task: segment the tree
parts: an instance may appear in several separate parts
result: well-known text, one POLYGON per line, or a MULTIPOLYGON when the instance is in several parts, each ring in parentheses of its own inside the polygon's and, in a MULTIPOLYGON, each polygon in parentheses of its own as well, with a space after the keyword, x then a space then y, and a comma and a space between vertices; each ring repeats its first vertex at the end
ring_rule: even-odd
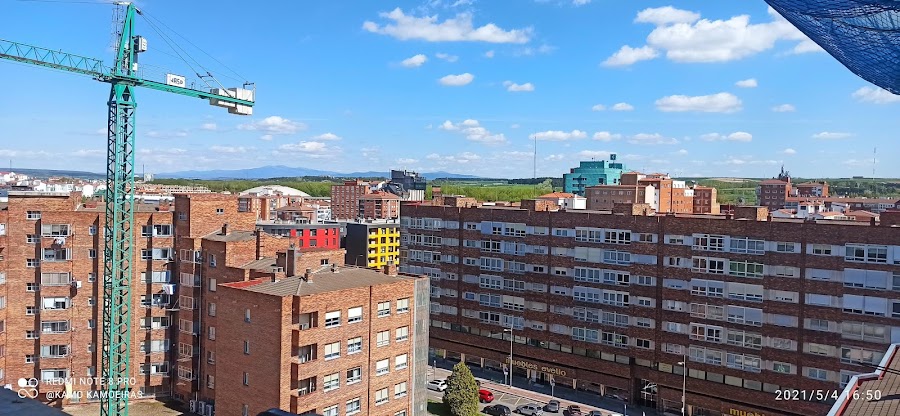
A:
POLYGON ((448 386, 444 393, 443 402, 448 405, 453 416, 474 416, 478 414, 478 387, 474 377, 469 369, 463 361, 454 366, 452 373, 448 379, 448 386))

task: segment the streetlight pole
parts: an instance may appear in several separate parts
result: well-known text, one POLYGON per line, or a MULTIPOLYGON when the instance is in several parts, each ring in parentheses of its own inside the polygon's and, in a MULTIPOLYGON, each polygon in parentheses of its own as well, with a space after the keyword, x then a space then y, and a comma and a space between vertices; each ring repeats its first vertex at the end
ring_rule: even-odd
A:
POLYGON ((508 382, 510 387, 512 387, 513 369, 513 342, 514 338, 513 333, 513 326, 510 322, 510 328, 504 330, 504 332, 509 332, 510 336, 510 343, 509 366, 509 377, 508 382))
POLYGON ((686 353, 683 357, 684 361, 678 362, 679 365, 683 366, 683 374, 682 397, 682 416, 686 416, 686 377, 688 371, 686 365, 687 360, 686 359, 686 353))

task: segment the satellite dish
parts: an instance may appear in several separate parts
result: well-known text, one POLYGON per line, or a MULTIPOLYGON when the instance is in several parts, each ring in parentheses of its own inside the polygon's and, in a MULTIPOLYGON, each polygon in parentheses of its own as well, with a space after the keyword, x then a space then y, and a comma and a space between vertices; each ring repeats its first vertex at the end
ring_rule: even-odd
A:
POLYGON ((745 199, 742 197, 738 199, 738 205, 742 205, 745 204, 745 199))

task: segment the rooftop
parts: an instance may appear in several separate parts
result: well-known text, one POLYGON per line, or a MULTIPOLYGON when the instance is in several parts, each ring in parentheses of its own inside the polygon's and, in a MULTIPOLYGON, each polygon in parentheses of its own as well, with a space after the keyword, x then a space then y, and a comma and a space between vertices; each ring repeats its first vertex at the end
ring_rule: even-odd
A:
POLYGON ((207 240, 214 241, 223 242, 246 241, 256 240, 256 233, 253 231, 230 231, 226 234, 222 235, 221 231, 217 231, 202 237, 207 240))
POLYGON ((260 259, 252 261, 248 263, 241 266, 242 269, 251 270, 256 270, 271 273, 277 272, 280 268, 277 264, 276 258, 272 257, 265 257, 260 259))
POLYGON ((850 381, 827 416, 860 416, 883 415, 900 415, 900 344, 892 344, 885 355, 875 372, 854 376, 850 381))
POLYGON ((276 195, 293 196, 308 197, 309 194, 291 187, 279 185, 264 185, 245 190, 245 191, 240 192, 240 195, 276 195))
MULTIPOLYGON (((242 289, 276 296, 307 296, 348 289, 394 283, 402 279, 413 279, 417 276, 408 275, 390 276, 376 270, 347 266, 336 266, 337 272, 332 272, 332 268, 327 267, 322 270, 312 273, 308 281, 299 276, 288 277, 274 282, 266 279, 256 280, 257 284, 250 285, 243 282, 242 289)), ((236 287, 225 283, 223 286, 236 287)))
MULTIPOLYGON (((571 193, 561 192, 552 192, 554 193, 550 193, 543 195, 542 195, 538 198, 571 198, 576 197, 576 195, 571 193)), ((584 197, 580 197, 578 198, 582 198, 584 197)))

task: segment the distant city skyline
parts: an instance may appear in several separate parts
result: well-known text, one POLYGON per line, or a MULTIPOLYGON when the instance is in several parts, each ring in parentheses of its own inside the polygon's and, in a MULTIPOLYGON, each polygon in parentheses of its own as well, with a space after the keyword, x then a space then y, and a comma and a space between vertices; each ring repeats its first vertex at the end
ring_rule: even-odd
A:
MULTIPOLYGON (((498 178, 531 178, 537 142, 537 176, 559 177, 582 160, 604 159, 613 152, 632 169, 680 176, 772 177, 783 163, 794 175, 810 178, 872 176, 874 157, 876 177, 900 177, 900 165, 887 162, 900 153, 900 145, 891 139, 899 98, 856 77, 761 2, 719 2, 683 1, 676 7, 647 2, 527 1, 511 5, 472 0, 306 5, 289 2, 262 7, 227 1, 214 8, 162 0, 140 4, 152 22, 164 22, 195 60, 211 69, 227 87, 256 81, 258 104, 252 117, 226 116, 200 101, 140 90, 136 165, 153 174, 192 170, 225 170, 280 165, 338 172, 377 171, 405 168, 421 172, 438 171, 498 178), (222 31, 216 21, 241 15, 243 29, 222 31)), ((5 107, 0 119, 5 128, 0 153, 1 166, 104 172, 107 87, 83 77, 0 60, 0 75, 11 80, 4 94, 17 105, 5 107)), ((110 61, 110 5, 21 2, 10 4, 0 21, 7 39, 110 61), (76 33, 61 23, 79 21, 76 33)), ((140 64, 148 77, 170 71, 188 76, 202 69, 191 70, 143 18, 135 26, 151 45, 140 64)))

